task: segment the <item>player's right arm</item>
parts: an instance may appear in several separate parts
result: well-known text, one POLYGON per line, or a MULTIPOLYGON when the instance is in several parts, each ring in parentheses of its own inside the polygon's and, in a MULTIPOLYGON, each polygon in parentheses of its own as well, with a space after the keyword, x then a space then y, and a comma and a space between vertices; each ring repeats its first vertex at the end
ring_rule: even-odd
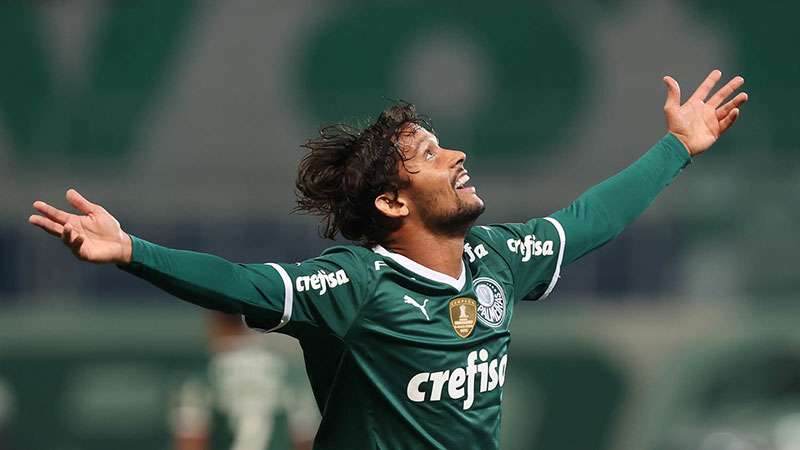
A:
POLYGON ((243 315, 251 326, 268 330, 276 329, 293 322, 285 331, 289 332, 312 328, 330 334, 341 336, 345 334, 365 297, 363 270, 356 256, 345 248, 299 264, 238 264, 210 254, 167 248, 130 235, 123 231, 118 221, 101 206, 88 201, 73 188, 66 193, 67 201, 82 214, 69 213, 40 201, 33 203, 39 214, 30 216, 29 222, 61 240, 81 260, 96 263, 112 263, 129 272, 184 300, 209 309, 243 315))

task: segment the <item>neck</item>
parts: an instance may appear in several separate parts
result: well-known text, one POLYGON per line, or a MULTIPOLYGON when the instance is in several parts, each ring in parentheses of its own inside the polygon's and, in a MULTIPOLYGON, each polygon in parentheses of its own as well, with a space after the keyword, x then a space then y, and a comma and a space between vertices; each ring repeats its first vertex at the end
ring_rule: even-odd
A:
POLYGON ((436 235, 425 230, 405 230, 401 229, 392 234, 382 245, 388 250, 402 255, 428 268, 455 278, 459 278, 462 272, 462 256, 464 248, 464 236, 446 236, 436 235))

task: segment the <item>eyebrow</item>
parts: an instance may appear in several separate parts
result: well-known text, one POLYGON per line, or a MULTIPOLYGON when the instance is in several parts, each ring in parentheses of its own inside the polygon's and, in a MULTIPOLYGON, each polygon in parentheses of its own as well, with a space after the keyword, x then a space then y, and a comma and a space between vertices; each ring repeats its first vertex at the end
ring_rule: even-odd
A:
POLYGON ((423 143, 426 141, 433 141, 438 147, 439 143, 438 137, 437 137, 431 133, 430 135, 425 135, 424 137, 418 138, 416 139, 414 143, 415 153, 419 153, 423 143))

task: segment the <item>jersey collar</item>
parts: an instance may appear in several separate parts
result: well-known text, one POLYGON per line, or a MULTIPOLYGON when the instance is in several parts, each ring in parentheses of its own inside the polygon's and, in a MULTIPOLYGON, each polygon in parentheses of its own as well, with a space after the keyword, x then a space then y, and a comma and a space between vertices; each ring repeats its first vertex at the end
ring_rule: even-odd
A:
POLYGON ((461 265, 461 274, 458 279, 452 277, 446 274, 434 270, 424 266, 400 254, 389 251, 380 245, 376 245, 372 250, 376 253, 386 257, 390 258, 408 270, 428 279, 451 286, 459 291, 463 290, 466 280, 466 272, 464 263, 462 258, 461 265))

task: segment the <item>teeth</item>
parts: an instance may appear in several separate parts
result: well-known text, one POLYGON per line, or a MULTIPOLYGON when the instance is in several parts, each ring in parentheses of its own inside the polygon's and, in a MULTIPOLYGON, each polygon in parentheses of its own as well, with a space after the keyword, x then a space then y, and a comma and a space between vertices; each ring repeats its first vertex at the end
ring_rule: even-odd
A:
POLYGON ((470 177, 466 174, 465 174, 460 177, 457 180, 455 184, 455 188, 457 189, 461 188, 469 181, 470 177))

